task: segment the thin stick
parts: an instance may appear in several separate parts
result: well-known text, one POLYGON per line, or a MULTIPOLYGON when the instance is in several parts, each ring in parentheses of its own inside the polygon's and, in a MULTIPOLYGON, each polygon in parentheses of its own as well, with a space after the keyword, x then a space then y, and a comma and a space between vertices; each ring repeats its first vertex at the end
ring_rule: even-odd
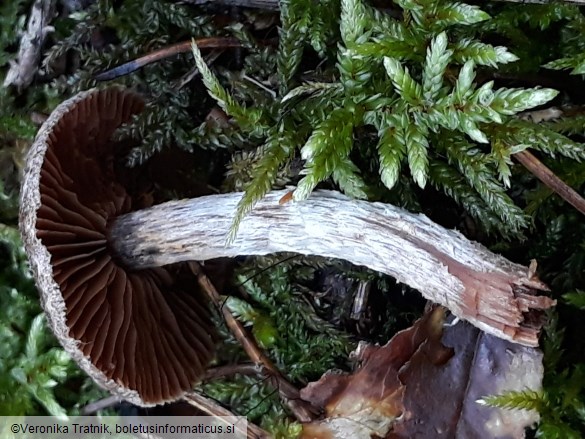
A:
MULTIPOLYGON (((234 414, 213 400, 203 396, 193 391, 186 393, 182 399, 194 407, 209 415, 217 417, 237 417, 234 414)), ((249 439, 266 439, 271 438, 271 435, 267 432, 254 424, 248 422, 246 436, 249 439)))
POLYGON ((585 200, 574 190, 558 177, 547 167, 532 154, 528 151, 525 150, 515 154, 514 157, 525 167, 548 187, 556 193, 585 216, 585 200))
POLYGON ((267 378, 278 391, 280 396, 295 416, 301 422, 309 422, 313 419, 317 411, 307 402, 301 400, 299 390, 286 380, 286 379, 265 354, 261 350, 253 338, 249 336, 242 324, 236 319, 232 315, 228 308, 223 305, 220 295, 217 291, 212 283, 202 270, 200 265, 196 262, 189 262, 190 268, 197 277, 199 284, 215 305, 222 314, 228 327, 234 336, 240 343, 254 364, 256 364, 267 376, 267 378))
MULTIPOLYGON (((539 4, 546 5, 544 4, 549 4, 552 2, 549 0, 498 0, 496 1, 505 2, 517 3, 528 4, 539 4)), ((560 3, 563 3, 579 5, 585 5, 585 0, 561 0, 560 3)))
MULTIPOLYGON (((274 11, 279 9, 279 0, 181 0, 175 2, 180 3, 185 3, 197 5, 201 5, 212 4, 228 6, 244 7, 268 10, 274 11)), ((506 2, 528 4, 550 4, 551 0, 496 0, 502 2, 506 2)), ((580 5, 585 5, 585 0, 561 0, 560 3, 566 3, 580 5)))
MULTIPOLYGON (((172 56, 181 53, 186 53, 191 51, 191 39, 157 50, 141 57, 123 64, 107 71, 98 74, 93 78, 99 81, 111 80, 131 73, 146 65, 172 56)), ((229 37, 211 37, 194 40, 200 49, 223 49, 228 48, 241 47, 242 43, 235 38, 229 37)))
POLYGON ((213 4, 217 5, 230 6, 243 7, 275 11, 279 9, 279 0, 182 0, 180 1, 175 1, 178 3, 185 3, 197 5, 202 5, 213 4))

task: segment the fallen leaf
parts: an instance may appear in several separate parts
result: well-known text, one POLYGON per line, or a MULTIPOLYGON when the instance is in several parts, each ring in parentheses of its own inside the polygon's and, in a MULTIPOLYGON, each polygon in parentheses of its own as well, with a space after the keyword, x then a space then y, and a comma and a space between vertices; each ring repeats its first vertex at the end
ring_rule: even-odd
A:
POLYGON ((400 332, 383 347, 360 344, 355 355, 361 367, 351 375, 327 373, 319 381, 310 384, 301 391, 301 397, 315 405, 323 407, 325 411, 325 418, 304 425, 302 439, 385 437, 394 422, 404 412, 403 401, 405 389, 399 378, 399 371, 419 349, 427 350, 432 345, 435 352, 441 351, 443 357, 451 356, 451 352, 444 349, 440 344, 445 308, 435 307, 432 311, 426 314, 410 328, 400 332))
POLYGON ((443 328, 445 308, 435 306, 409 329, 400 332, 382 348, 362 343, 354 354, 360 366, 352 374, 328 373, 301 391, 301 397, 324 410, 323 418, 304 425, 302 439, 363 439, 375 438, 398 439, 436 438, 475 439, 519 439, 525 437, 525 428, 538 421, 538 413, 525 410, 509 410, 481 405, 478 401, 488 395, 498 395, 511 390, 540 390, 543 375, 542 354, 540 350, 511 343, 484 333, 465 322, 443 328))

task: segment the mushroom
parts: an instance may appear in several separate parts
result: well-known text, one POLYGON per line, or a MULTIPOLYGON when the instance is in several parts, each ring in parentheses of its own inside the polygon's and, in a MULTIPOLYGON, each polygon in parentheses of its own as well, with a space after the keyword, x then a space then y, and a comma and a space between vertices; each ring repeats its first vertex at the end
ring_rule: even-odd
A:
POLYGON ((133 202, 115 174, 112 160, 117 145, 110 140, 114 130, 143 108, 142 100, 135 94, 117 89, 84 92, 60 105, 42 127, 29 153, 22 189, 21 232, 49 322, 59 340, 80 366, 105 388, 137 404, 146 405, 177 399, 199 378, 212 355, 213 338, 206 308, 201 298, 181 284, 176 265, 184 261, 286 252, 337 258, 394 276, 397 280, 419 290, 425 297, 450 309, 453 314, 498 337, 528 346, 537 346, 542 310, 555 305, 553 299, 535 293, 548 288, 533 275, 535 270, 513 263, 454 231, 441 228, 426 217, 386 204, 349 199, 338 192, 318 190, 303 202, 279 203, 288 191, 270 191, 241 223, 237 237, 226 246, 226 240, 241 193, 222 194, 169 202, 141 209, 133 202))
POLYGON ((112 88, 106 90, 83 92, 58 106, 42 127, 28 155, 21 196, 20 226, 24 243, 50 326, 64 348, 80 366, 101 386, 136 404, 145 406, 178 399, 203 374, 213 354, 214 333, 205 301, 185 282, 179 267, 158 267, 137 271, 126 267, 116 260, 107 237, 109 223, 114 218, 135 208, 135 204, 115 173, 113 156, 116 143, 111 140, 114 130, 144 108, 143 100, 136 94, 112 88))

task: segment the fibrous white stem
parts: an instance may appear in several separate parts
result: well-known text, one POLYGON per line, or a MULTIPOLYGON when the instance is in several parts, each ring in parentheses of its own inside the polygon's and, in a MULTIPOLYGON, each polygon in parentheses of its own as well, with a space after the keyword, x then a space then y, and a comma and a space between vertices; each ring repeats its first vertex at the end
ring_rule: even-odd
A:
POLYGON ((535 291, 547 289, 542 283, 528 275, 528 268, 514 263, 465 238, 461 233, 438 226, 422 214, 413 214, 391 205, 350 199, 336 192, 316 191, 306 201, 278 204, 287 191, 276 191, 268 194, 241 223, 236 239, 226 246, 226 240, 241 193, 208 196, 190 200, 173 201, 118 217, 112 223, 110 230, 110 244, 124 265, 137 269, 190 260, 204 260, 242 255, 263 255, 279 252, 289 252, 342 259, 393 276, 399 281, 419 290, 425 297, 450 309, 455 315, 496 336, 528 345, 537 345, 539 325, 531 318, 527 318, 529 311, 548 308, 555 303, 549 298, 534 295, 535 291))

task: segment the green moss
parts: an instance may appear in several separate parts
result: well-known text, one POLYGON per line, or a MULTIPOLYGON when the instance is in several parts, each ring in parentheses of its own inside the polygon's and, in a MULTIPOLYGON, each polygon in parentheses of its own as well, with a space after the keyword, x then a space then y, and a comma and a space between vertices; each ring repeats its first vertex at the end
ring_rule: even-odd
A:
MULTIPOLYGON (((0 381, 0 411, 4 413, 74 413, 83 402, 96 398, 97 391, 83 383, 79 396, 67 389, 79 390, 80 374, 45 330, 16 229, 18 173, 22 165, 22 150, 35 134, 30 112, 48 113, 57 102, 83 89, 99 85, 92 76, 162 47, 192 38, 233 35, 243 40, 243 49, 177 55, 111 81, 142 91, 148 101, 146 109, 118 134, 135 139, 126 164, 148 168, 159 160, 169 160, 164 176, 186 173, 189 183, 170 189, 179 196, 192 195, 201 186, 245 190, 234 218, 233 239, 239 222, 270 189, 295 184, 295 199, 307 198, 316 187, 336 188, 352 197, 393 203, 425 213, 460 229, 525 263, 535 257, 545 280, 571 303, 581 308, 585 266, 583 219, 513 161, 513 154, 524 149, 534 149, 554 172, 578 190, 585 184, 584 116, 578 111, 568 112, 560 119, 538 124, 516 116, 524 110, 566 102, 583 105, 584 12, 569 4, 520 5, 497 2, 478 6, 443 0, 399 0, 379 10, 362 0, 282 0, 278 24, 270 14, 250 10, 229 16, 220 8, 195 6, 164 0, 127 0, 123 2, 98 1, 86 10, 56 20, 43 55, 43 70, 31 87, 19 93, 0 87, 0 165, 0 205, 0 301, 7 304, 0 312, 0 381), (193 170, 168 158, 179 149, 193 155, 193 170), (206 122, 205 117, 217 105, 229 116, 227 123, 206 122), (197 66, 201 75, 188 80, 197 66)), ((260 338, 273 361, 299 387, 331 368, 347 368, 346 357, 359 338, 325 319, 309 286, 321 269, 334 263, 313 258, 298 258, 274 265, 275 257, 248 259, 242 267, 253 270, 253 280, 240 279, 245 296, 231 302, 243 322, 260 338)), ((512 395, 501 404, 538 407, 543 418, 538 434, 543 437, 569 437, 583 427, 583 371, 582 310, 563 304, 544 338, 546 372, 544 392, 512 395)), ((282 437, 299 433, 272 387, 256 378, 236 377, 206 384, 204 390, 282 437)), ((3 76, 17 49, 18 33, 24 28, 31 1, 19 0, 0 5, 0 68, 3 76)), ((223 327, 224 343, 218 361, 245 360, 239 346, 223 327)), ((412 307, 384 314, 389 332, 397 329, 393 322, 410 320, 412 307)), ((375 282, 387 296, 397 287, 369 272, 359 272, 360 281, 375 282)), ((346 277, 358 276, 344 264, 335 268, 346 277)))

